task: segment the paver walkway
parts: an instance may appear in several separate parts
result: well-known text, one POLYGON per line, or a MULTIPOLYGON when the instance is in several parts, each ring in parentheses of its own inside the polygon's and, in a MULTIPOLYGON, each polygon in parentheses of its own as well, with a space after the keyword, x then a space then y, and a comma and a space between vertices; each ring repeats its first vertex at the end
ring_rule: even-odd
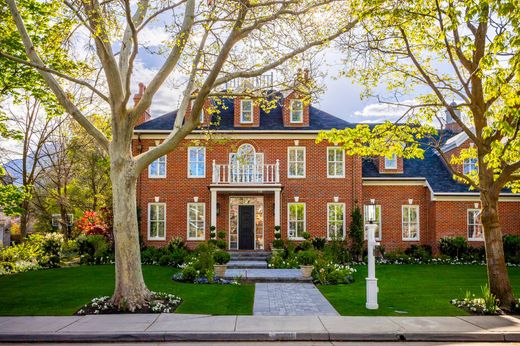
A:
POLYGON ((232 279, 239 279, 247 281, 262 282, 303 282, 312 280, 309 278, 303 278, 299 269, 227 269, 225 273, 225 278, 232 279))
POLYGON ((253 315, 283 316, 340 316, 337 312, 316 287, 311 283, 256 283, 255 290, 253 315))

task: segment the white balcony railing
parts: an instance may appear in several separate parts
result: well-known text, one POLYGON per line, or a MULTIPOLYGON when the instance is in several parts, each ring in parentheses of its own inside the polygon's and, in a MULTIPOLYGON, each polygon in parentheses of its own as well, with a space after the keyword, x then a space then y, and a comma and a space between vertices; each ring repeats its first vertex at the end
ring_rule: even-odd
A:
POLYGON ((212 183, 215 184, 280 184, 279 163, 278 159, 275 164, 217 164, 213 160, 213 168, 212 183))

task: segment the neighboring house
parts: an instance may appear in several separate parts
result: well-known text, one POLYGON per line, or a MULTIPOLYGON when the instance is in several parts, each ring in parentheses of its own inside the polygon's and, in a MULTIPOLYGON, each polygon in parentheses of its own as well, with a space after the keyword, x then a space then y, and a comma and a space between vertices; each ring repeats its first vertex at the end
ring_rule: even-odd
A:
MULTIPOLYGON (((224 100, 218 115, 210 116, 208 110, 215 106, 208 100, 203 113, 201 129, 191 133, 176 150, 152 163, 139 179, 137 202, 141 212, 141 232, 147 245, 163 246, 174 237, 183 237, 191 247, 209 238, 210 225, 226 232, 229 250, 269 250, 274 237, 274 225, 281 225, 283 239, 301 240, 305 230, 315 237, 343 237, 347 234, 351 213, 356 203, 362 208, 371 203, 377 204, 378 238, 387 250, 404 249, 413 244, 429 244, 434 247, 442 236, 463 236, 476 246, 483 245, 481 227, 479 223, 479 194, 469 190, 468 186, 455 182, 439 157, 428 149, 423 160, 392 158, 364 158, 345 155, 341 147, 326 143, 315 144, 316 135, 322 130, 356 126, 302 102, 302 95, 295 91, 281 98, 277 107, 266 114, 250 99, 239 97, 224 100), (206 142, 208 126, 214 138, 225 139, 206 142)), ((172 128, 176 115, 176 111, 151 119, 148 113, 142 116, 134 134, 133 151, 137 154, 157 145, 166 137, 172 128)), ((500 199, 500 215, 504 233, 520 234, 520 194, 503 193, 500 199)), ((449 123, 449 142, 454 152, 469 144, 455 124, 449 123)), ((475 162, 466 162, 464 169, 475 169, 475 162)), ((138 100, 144 89, 143 85, 134 99, 138 100)))

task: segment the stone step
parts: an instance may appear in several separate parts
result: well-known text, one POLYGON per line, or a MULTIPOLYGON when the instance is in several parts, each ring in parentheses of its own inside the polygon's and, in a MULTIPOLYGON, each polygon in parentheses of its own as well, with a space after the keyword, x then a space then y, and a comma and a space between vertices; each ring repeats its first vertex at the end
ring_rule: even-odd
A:
POLYGON ((232 269, 238 269, 259 268, 267 268, 267 262, 264 260, 233 260, 229 262, 228 261, 227 268, 232 269))
POLYGON ((231 259, 235 261, 237 260, 258 261, 264 261, 270 256, 270 252, 263 251, 245 252, 234 251, 230 251, 231 259))
POLYGON ((299 269, 227 269, 224 278, 231 280, 235 279, 245 283, 270 282, 312 282, 312 278, 303 278, 299 269))

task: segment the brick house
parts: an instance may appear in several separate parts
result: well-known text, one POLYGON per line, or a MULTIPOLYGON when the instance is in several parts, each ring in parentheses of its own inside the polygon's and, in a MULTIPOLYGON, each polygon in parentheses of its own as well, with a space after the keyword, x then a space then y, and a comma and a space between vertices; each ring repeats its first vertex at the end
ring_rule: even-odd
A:
MULTIPOLYGON (((455 182, 439 157, 431 151, 427 151, 424 160, 393 158, 365 158, 345 155, 341 147, 325 143, 315 144, 318 131, 356 126, 303 102, 301 93, 293 92, 280 98, 276 107, 268 113, 264 112, 254 100, 245 98, 225 99, 217 105, 207 100, 201 116, 202 126, 186 138, 175 151, 155 161, 142 173, 138 182, 138 206, 140 210, 140 228, 145 244, 163 246, 174 237, 183 237, 190 247, 209 239, 210 225, 223 230, 230 250, 269 250, 274 237, 274 226, 281 225, 283 239, 301 240, 304 230, 318 237, 346 236, 353 206, 357 203, 362 207, 371 203, 377 205, 377 237, 387 250, 404 249, 413 244, 429 244, 434 246, 442 236, 465 236, 473 246, 483 245, 478 215, 479 196, 465 185, 455 182)), ((159 144, 172 128, 176 115, 175 111, 151 119, 148 113, 143 115, 134 132, 133 151, 137 154, 159 144)), ((500 198, 500 214, 504 233, 520 235, 520 196, 505 191, 500 198)), ((450 155, 471 144, 456 125, 450 124, 450 138, 445 144, 450 155)), ((465 162, 462 170, 475 169, 475 162, 465 162)), ((136 101, 144 89, 142 84, 136 101)))

